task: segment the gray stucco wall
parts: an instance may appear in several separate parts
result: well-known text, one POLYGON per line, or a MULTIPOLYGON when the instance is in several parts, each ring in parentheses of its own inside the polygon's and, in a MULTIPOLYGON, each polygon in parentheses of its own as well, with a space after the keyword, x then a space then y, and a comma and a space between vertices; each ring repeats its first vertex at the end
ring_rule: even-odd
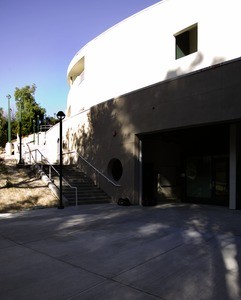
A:
MULTIPOLYGON (((118 189, 117 197, 129 197, 133 203, 138 203, 139 185, 139 179, 140 171, 138 166, 139 154, 139 147, 137 135, 145 133, 157 132, 187 127, 221 123, 226 122, 231 123, 241 119, 241 60, 239 59, 231 62, 218 65, 171 80, 162 82, 102 103, 91 108, 89 115, 90 126, 91 130, 85 134, 85 139, 83 139, 83 132, 78 133, 82 138, 79 143, 81 150, 85 155, 95 166, 111 177, 111 173, 108 169, 108 163, 112 158, 116 158, 120 160, 123 166, 123 174, 121 178, 118 182, 122 187, 118 189)), ((106 186, 107 192, 113 193, 113 191, 106 186)))

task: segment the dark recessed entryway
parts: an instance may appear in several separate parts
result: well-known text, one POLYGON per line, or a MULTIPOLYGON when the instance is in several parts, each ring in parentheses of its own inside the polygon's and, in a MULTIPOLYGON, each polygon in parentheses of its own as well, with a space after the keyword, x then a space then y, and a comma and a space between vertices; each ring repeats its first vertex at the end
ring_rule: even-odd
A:
POLYGON ((179 201, 210 204, 221 205, 228 205, 229 197, 229 125, 217 125, 215 126, 205 126, 193 128, 172 131, 147 134, 139 136, 142 141, 142 205, 154 205, 165 201, 179 201))

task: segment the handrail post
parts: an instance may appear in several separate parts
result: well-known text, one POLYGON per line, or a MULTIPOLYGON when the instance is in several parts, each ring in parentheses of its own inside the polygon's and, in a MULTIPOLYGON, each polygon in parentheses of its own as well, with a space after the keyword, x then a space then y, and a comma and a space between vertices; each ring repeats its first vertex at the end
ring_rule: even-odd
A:
MULTIPOLYGON (((49 178, 52 182, 52 174, 51 176, 52 168, 60 178, 60 173, 53 167, 41 152, 39 149, 35 149, 31 150, 28 144, 27 145, 29 150, 30 158, 32 158, 34 161, 34 157, 33 152, 35 152, 35 157, 37 157, 37 152, 39 152, 40 157, 44 160, 49 164, 49 178)), ((71 186, 62 176, 62 178, 65 182, 71 189, 75 189, 75 200, 77 206, 78 204, 78 191, 77 187, 75 187, 71 186)), ((39 165, 40 165, 41 169, 43 168, 43 163, 39 164, 36 159, 34 162, 39 165)))
POLYGON ((114 186, 116 187, 120 187, 120 185, 115 183, 110 179, 106 176, 100 171, 89 162, 83 157, 75 150, 76 151, 70 151, 66 153, 63 154, 75 153, 81 160, 98 173, 99 176, 101 176, 110 183, 114 186))
MULTIPOLYGON (((111 180, 111 179, 106 176, 89 162, 76 151, 71 151, 63 153, 62 154, 61 156, 66 154, 75 153, 77 157, 78 157, 82 160, 80 161, 86 163, 87 166, 92 168, 93 171, 94 169, 94 175, 95 180, 93 180, 95 185, 99 187, 100 187, 100 176, 105 179, 109 183, 116 188, 116 192, 114 196, 116 200, 117 198, 118 188, 122 186, 118 184, 117 184, 111 180), (97 171, 97 176, 96 174, 97 171), (98 179, 97 177, 98 175, 98 179)), ((77 195, 77 189, 76 191, 76 207, 78 202, 77 195)), ((85 173, 87 174, 88 173, 85 169, 85 173)), ((79 159, 75 160, 78 161, 78 160, 79 159)), ((92 174, 93 176, 93 173, 92 174)), ((113 197, 112 198, 113 200, 113 197)))

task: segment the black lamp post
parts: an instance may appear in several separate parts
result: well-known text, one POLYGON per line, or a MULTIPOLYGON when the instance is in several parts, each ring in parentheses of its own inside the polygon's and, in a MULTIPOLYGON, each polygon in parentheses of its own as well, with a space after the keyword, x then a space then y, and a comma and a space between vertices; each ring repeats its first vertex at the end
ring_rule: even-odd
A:
POLYGON ((61 209, 63 209, 64 208, 62 198, 62 167, 63 163, 62 152, 62 122, 65 117, 65 115, 63 111, 59 111, 57 114, 57 118, 58 118, 60 122, 59 131, 59 143, 60 157, 59 161, 60 165, 59 175, 60 173, 59 180, 59 189, 60 191, 59 204, 58 208, 61 209))
POLYGON ((19 160, 18 165, 20 166, 24 164, 24 162, 22 156, 22 103, 20 103, 20 111, 19 126, 19 160))
POLYGON ((8 142, 11 143, 11 112, 10 103, 11 95, 7 94, 9 95, 6 96, 8 100, 8 142))
POLYGON ((8 100, 8 142, 6 144, 6 153, 10 155, 12 154, 12 150, 11 135, 11 115, 10 102, 11 96, 9 95, 6 96, 8 100))

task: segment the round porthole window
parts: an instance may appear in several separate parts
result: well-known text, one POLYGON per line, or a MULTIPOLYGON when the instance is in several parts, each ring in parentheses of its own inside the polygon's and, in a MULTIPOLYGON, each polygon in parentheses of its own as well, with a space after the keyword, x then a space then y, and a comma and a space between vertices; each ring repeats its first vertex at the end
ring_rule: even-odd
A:
POLYGON ((112 177, 115 181, 121 180, 120 179, 122 176, 123 171, 123 167, 121 161, 118 159, 115 158, 111 159, 108 165, 108 172, 112 177))

